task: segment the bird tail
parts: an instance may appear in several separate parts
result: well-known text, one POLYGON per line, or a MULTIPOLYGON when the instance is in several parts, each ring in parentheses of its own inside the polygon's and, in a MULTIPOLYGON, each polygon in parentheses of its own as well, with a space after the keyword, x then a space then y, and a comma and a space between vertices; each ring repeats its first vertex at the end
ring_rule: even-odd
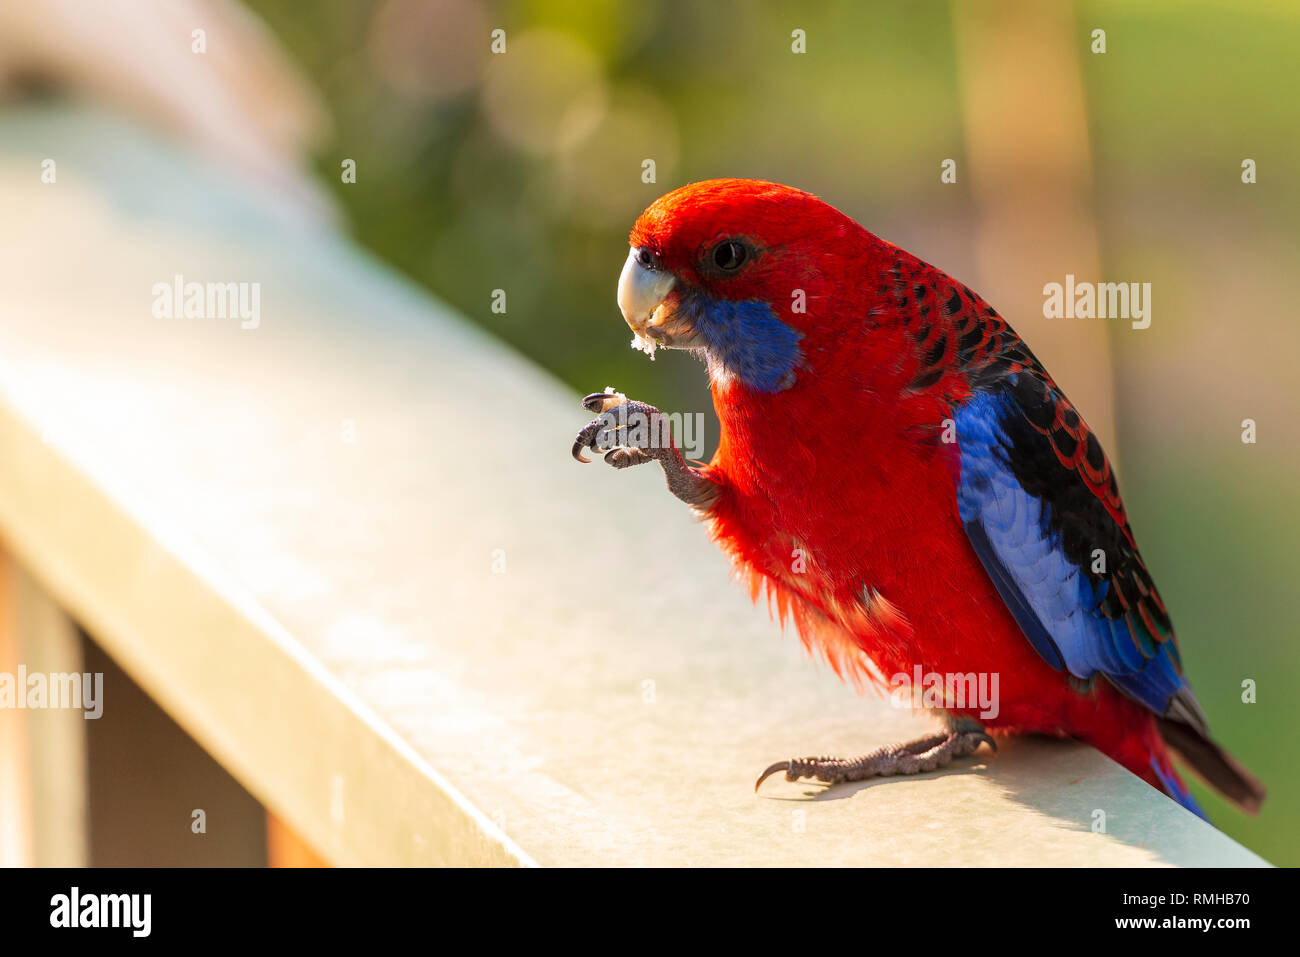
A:
POLYGON ((1207 784, 1215 789, 1247 814, 1258 813, 1266 792, 1262 784, 1239 763, 1216 743, 1186 723, 1168 718, 1157 718, 1159 732, 1168 746, 1207 784))

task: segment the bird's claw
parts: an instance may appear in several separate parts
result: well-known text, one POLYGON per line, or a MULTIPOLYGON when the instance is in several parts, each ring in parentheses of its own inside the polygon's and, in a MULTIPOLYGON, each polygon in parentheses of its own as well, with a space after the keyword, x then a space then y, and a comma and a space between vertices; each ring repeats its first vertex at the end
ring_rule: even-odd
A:
POLYGON ((773 774, 779 771, 787 771, 787 777, 792 762, 789 760, 776 762, 769 766, 758 778, 754 786, 755 793, 757 792, 764 781, 773 774))
POLYGON ((602 413, 579 432, 571 449, 574 460, 584 463, 592 461, 583 454, 585 449, 602 452, 619 451, 612 447, 618 443, 614 440, 619 432, 618 427, 606 413, 602 413))
POLYGON ((719 485, 708 477, 706 466, 694 467, 686 461, 673 439, 670 418, 653 406, 627 398, 611 389, 601 393, 592 393, 582 399, 581 404, 586 411, 597 413, 597 417, 579 432, 572 447, 572 457, 581 463, 592 461, 583 453, 588 449, 603 453, 605 462, 613 468, 622 469, 657 461, 662 465, 669 490, 673 495, 694 509, 705 511, 712 508, 718 497, 719 485))
POLYGON ((861 780, 876 776, 906 775, 935 770, 948 764, 954 758, 972 754, 984 743, 996 751, 996 743, 984 730, 976 728, 928 735, 905 744, 884 747, 861 757, 849 760, 825 756, 790 759, 773 763, 760 775, 755 784, 756 792, 764 781, 773 774, 783 771, 788 782, 810 777, 829 784, 861 780))
POLYGON ((604 413, 628 401, 625 395, 609 390, 603 392, 589 394, 581 400, 581 406, 586 410, 593 413, 604 413))
POLYGON ((610 414, 621 406, 632 406, 643 414, 658 414, 657 410, 642 403, 630 403, 626 396, 609 388, 603 392, 589 394, 582 399, 580 404, 584 409, 598 415, 579 432, 572 447, 571 454, 575 460, 584 463, 592 461, 583 453, 587 449, 604 453, 605 462, 616 468, 624 468, 649 461, 652 457, 643 450, 635 447, 619 448, 620 431, 627 423, 610 414))

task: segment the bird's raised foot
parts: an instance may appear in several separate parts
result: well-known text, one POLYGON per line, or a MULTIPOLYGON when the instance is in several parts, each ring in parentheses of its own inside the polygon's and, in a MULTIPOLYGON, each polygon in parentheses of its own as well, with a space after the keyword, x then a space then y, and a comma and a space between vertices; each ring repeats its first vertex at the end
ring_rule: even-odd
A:
POLYGON ((590 462, 584 453, 586 449, 604 453, 605 461, 618 469, 654 460, 653 449, 672 448, 671 434, 667 430, 667 420, 658 409, 645 403, 628 400, 623 394, 611 391, 588 394, 581 402, 583 408, 597 416, 578 433, 572 448, 572 457, 579 462, 590 462))
POLYGON ((766 778, 783 770, 788 781, 796 781, 802 778, 811 778, 830 784, 868 779, 872 777, 919 773, 945 767, 954 758, 973 754, 983 742, 996 751, 995 741, 984 730, 962 730, 928 735, 900 745, 887 746, 855 759, 820 757, 797 758, 774 763, 761 774, 755 785, 756 792, 766 778))
POLYGON ((577 434, 570 454, 579 462, 591 462, 584 453, 588 449, 603 454, 604 461, 614 468, 621 469, 654 461, 661 462, 671 493, 694 508, 706 511, 717 499, 717 487, 706 475, 703 468, 695 468, 687 463, 673 440, 669 417, 650 404, 627 399, 624 395, 609 389, 604 392, 588 394, 581 402, 582 407, 597 416, 577 434))

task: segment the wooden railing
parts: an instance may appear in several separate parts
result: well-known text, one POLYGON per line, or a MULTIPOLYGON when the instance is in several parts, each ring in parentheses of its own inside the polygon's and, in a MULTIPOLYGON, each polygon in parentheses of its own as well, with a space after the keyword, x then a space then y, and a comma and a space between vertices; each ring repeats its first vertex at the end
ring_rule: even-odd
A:
MULTIPOLYGON (((790 753, 859 751, 916 734, 927 719, 851 693, 812 661, 729 581, 726 563, 655 475, 577 469, 565 449, 584 417, 573 394, 336 235, 279 222, 257 195, 133 128, 91 112, 38 110, 0 116, 0 530, 8 550, 1 666, 74 673, 97 648, 108 654, 101 723, 125 719, 134 685, 272 816, 272 859, 350 864, 1257 864, 1263 862, 1087 747, 1026 740, 937 774, 831 789, 772 781, 753 794, 755 772, 790 753), (184 282, 260 284, 257 323, 236 318, 159 316, 155 286, 184 282), (41 182, 42 159, 57 159, 57 183, 41 182)), ((88 823, 120 787, 167 798, 139 828, 137 843, 168 837, 178 858, 218 836, 234 816, 207 807, 206 833, 193 832, 191 816, 218 784, 193 795, 175 781, 182 765, 147 728, 105 755, 77 712, 0 712, 8 782, 0 790, 7 859, 43 863, 115 863, 88 823)))

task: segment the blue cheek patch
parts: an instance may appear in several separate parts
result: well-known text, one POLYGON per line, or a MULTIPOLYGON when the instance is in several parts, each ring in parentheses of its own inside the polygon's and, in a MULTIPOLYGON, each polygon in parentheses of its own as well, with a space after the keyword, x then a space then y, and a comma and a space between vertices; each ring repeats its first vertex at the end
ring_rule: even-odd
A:
POLYGON ((750 387, 761 392, 772 393, 789 387, 794 382, 794 371, 802 357, 799 345, 801 334, 777 318, 768 304, 759 300, 734 301, 698 295, 685 297, 679 308, 691 322, 713 359, 750 387))

